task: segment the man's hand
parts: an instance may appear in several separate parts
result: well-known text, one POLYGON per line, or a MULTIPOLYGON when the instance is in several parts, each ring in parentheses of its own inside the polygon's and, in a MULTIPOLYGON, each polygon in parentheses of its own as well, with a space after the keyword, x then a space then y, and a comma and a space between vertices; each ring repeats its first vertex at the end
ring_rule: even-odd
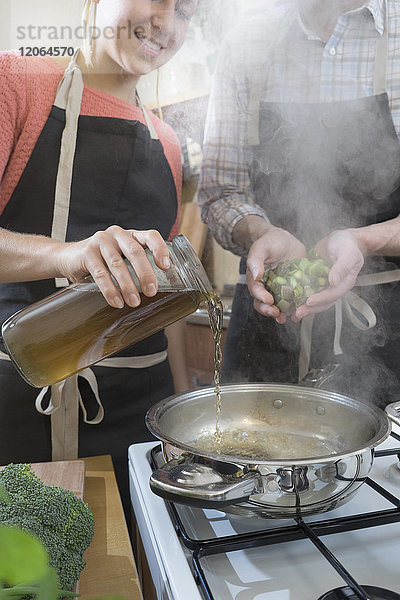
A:
POLYGON ((261 277, 263 276, 266 265, 275 265, 278 263, 296 258, 302 258, 306 256, 306 251, 304 245, 286 230, 270 225, 269 224, 267 229, 251 246, 248 253, 247 264, 247 280, 249 292, 254 297, 254 307, 260 314, 272 317, 276 319, 278 323, 285 323, 286 317, 274 304, 274 300, 272 296, 260 281, 261 277))
POLYGON ((153 254, 157 266, 164 270, 168 269, 170 265, 169 253, 167 245, 159 233, 154 230, 139 231, 135 230, 127 230, 115 225, 103 231, 99 231, 87 239, 77 242, 60 244, 53 247, 60 274, 73 282, 79 281, 90 273, 109 304, 117 308, 122 308, 125 303, 132 307, 140 305, 140 295, 131 277, 123 257, 127 258, 131 263, 139 280, 141 289, 146 296, 154 296, 157 292, 157 278, 144 250, 147 247, 153 254), (114 285, 111 275, 116 279, 119 289, 114 285))
POLYGON ((340 230, 332 233, 318 242, 315 247, 317 254, 326 260, 327 264, 332 264, 328 277, 330 287, 320 293, 310 296, 305 304, 297 309, 293 320, 299 320, 310 314, 318 313, 328 309, 341 297, 354 286, 357 277, 364 263, 364 257, 356 238, 349 230, 340 230))

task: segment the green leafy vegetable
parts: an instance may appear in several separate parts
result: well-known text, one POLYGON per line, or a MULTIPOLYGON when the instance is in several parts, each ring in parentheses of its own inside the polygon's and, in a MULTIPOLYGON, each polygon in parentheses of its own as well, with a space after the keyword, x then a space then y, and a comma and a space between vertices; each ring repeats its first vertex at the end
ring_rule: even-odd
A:
POLYGON ((40 580, 45 576, 48 566, 48 558, 47 553, 40 542, 31 535, 25 533, 21 530, 0 525, 0 580, 11 586, 15 586, 22 583, 27 584, 35 583, 40 580))

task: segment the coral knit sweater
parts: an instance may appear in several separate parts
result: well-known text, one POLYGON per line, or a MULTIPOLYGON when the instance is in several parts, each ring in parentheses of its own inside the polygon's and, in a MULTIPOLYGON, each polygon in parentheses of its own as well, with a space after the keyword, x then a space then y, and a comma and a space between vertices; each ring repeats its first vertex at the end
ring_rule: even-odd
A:
MULTIPOLYGON (((54 102, 58 85, 64 73, 63 69, 52 57, 24 57, 15 51, 0 52, 0 214, 11 197, 27 164, 41 132, 46 122, 54 102)), ((121 100, 85 85, 82 98, 81 115, 91 116, 111 117, 145 122, 142 110, 121 100)), ((177 136, 169 126, 158 119, 154 114, 150 113, 153 122, 163 147, 175 181, 179 206, 181 190, 181 155, 179 142, 177 136)), ((179 232, 179 212, 171 233, 171 237, 179 232)))

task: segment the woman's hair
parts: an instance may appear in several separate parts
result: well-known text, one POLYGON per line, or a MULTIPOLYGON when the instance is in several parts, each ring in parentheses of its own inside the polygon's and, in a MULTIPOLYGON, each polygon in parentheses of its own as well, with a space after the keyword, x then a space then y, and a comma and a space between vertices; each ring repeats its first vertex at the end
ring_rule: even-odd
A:
POLYGON ((82 47, 82 51, 87 65, 92 65, 92 55, 94 50, 95 38, 95 32, 98 0, 85 0, 82 18, 82 22, 84 29, 84 35, 85 35, 82 47))

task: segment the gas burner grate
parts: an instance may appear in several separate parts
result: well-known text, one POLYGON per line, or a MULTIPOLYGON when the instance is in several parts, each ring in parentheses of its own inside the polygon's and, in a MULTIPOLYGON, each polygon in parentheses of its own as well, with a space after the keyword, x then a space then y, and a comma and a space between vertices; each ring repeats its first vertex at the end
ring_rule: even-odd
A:
MULTIPOLYGON (((400 521, 400 498, 392 494, 372 479, 368 478, 363 482, 391 503, 394 508, 358 514, 337 518, 314 521, 309 524, 305 523, 301 517, 293 519, 296 524, 277 528, 208 539, 195 539, 189 536, 183 522, 175 505, 170 501, 165 502, 175 526, 176 531, 182 542, 192 553, 192 560, 195 578, 207 600, 215 600, 202 567, 201 560, 205 557, 244 549, 248 549, 300 539, 309 539, 341 577, 348 586, 328 592, 318 600, 400 600, 400 594, 381 588, 359 585, 345 568, 322 542, 320 536, 368 528, 400 521)), ((152 468, 157 468, 157 464, 162 456, 161 446, 157 446, 151 450, 151 458, 152 468)), ((400 448, 377 450, 374 457, 396 455, 400 458, 400 448)), ((391 435, 396 441, 400 441, 400 436, 392 432, 391 435)))
MULTIPOLYGON (((391 591, 373 586, 362 586, 362 589, 367 595, 368 600, 400 600, 400 595, 391 591)), ((328 592, 318 599, 320 600, 359 600, 360 597, 348 587, 343 588, 337 588, 328 592)))
MULTIPOLYGON (((209 549, 217 553, 249 548, 302 539, 309 537, 298 524, 284 526, 276 528, 207 539, 192 538, 188 533, 177 508, 173 502, 165 501, 176 530, 183 544, 192 551, 209 549)), ((372 479, 367 478, 363 485, 369 486, 394 506, 393 508, 336 518, 327 518, 325 513, 322 519, 313 521, 310 525, 314 534, 321 536, 400 522, 400 499, 393 495, 372 479)), ((151 452, 151 465, 153 469, 158 468, 163 461, 161 445, 153 448, 151 452)), ((388 450, 375 451, 375 459, 381 456, 396 455, 400 456, 400 447, 388 450)), ((392 431, 391 436, 395 439, 400 441, 400 437, 392 431)), ((293 519, 287 519, 288 523, 293 523, 293 519)))

